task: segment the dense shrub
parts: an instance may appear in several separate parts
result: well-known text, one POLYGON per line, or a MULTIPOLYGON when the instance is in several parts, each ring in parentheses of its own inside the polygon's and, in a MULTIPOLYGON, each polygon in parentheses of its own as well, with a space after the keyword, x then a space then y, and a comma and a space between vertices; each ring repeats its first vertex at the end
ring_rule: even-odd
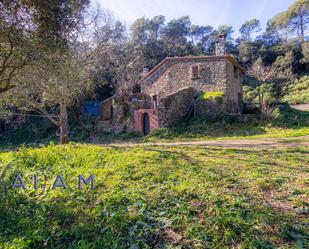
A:
POLYGON ((283 97, 283 101, 285 101, 289 103, 290 104, 309 104, 309 76, 304 76, 299 79, 295 80, 295 81, 290 83, 284 90, 285 94, 286 93, 283 97))
POLYGON ((305 127, 309 126, 309 112, 297 110, 293 108, 286 104, 282 104, 280 105, 279 105, 275 108, 274 109, 272 113, 274 118, 274 124, 277 125, 289 127, 305 127))
POLYGON ((198 97, 198 100, 215 100, 217 103, 222 104, 223 102, 224 92, 217 91, 215 92, 206 92, 202 94, 198 97))
POLYGON ((244 100, 245 102, 254 103, 259 103, 259 90, 261 95, 263 103, 271 103, 276 101, 276 94, 275 87, 274 83, 265 83, 261 85, 254 88, 250 86, 246 86, 246 84, 243 88, 243 92, 244 100))

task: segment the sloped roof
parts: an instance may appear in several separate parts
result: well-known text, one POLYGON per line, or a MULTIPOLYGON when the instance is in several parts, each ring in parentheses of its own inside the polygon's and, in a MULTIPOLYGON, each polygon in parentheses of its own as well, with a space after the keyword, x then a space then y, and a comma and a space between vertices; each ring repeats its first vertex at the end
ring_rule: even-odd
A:
POLYGON ((194 61, 198 61, 205 60, 205 61, 210 60, 208 61, 213 60, 211 61, 218 60, 226 59, 228 60, 232 63, 244 73, 245 73, 245 69, 238 63, 236 59, 228 55, 224 55, 222 56, 196 56, 176 57, 167 57, 163 60, 156 66, 145 75, 142 78, 139 82, 142 83, 142 82, 150 77, 156 72, 165 64, 168 62, 178 62, 190 60, 194 61))

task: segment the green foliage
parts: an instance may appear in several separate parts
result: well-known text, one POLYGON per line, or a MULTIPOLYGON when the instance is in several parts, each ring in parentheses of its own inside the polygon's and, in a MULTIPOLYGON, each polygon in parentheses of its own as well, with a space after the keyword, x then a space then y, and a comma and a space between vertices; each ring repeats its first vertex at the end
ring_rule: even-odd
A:
POLYGON ((205 141, 215 139, 229 139, 252 138, 274 138, 293 137, 309 135, 309 116, 308 112, 299 111, 285 106, 283 106, 273 109, 273 120, 266 122, 267 121, 261 122, 258 115, 252 116, 250 120, 246 122, 236 120, 232 117, 226 116, 219 117, 216 121, 205 120, 197 118, 192 120, 188 123, 184 122, 178 123, 175 127, 157 129, 142 140, 146 142, 165 141, 188 141, 201 140, 205 141))
POLYGON ((48 120, 40 118, 32 118, 22 123, 18 127, 14 128, 8 128, 6 132, 0 135, 0 146, 2 149, 18 147, 22 144, 45 144, 52 140, 56 140, 56 129, 48 120))
POLYGON ((306 148, 266 150, 208 148, 198 147, 156 147, 116 148, 74 144, 63 146, 50 145, 41 149, 21 148, 16 152, 0 153, 0 167, 1 173, 10 161, 10 164, 2 181, 0 209, 0 248, 7 248, 139 248, 227 248, 234 245, 244 248, 268 248, 272 246, 287 248, 293 247, 297 243, 292 236, 286 237, 291 232, 306 237, 304 217, 280 212, 270 206, 264 205, 265 201, 278 202, 283 197, 289 201, 284 204, 291 208, 303 197, 293 194, 294 189, 303 189, 307 172, 305 164, 309 160, 306 148), (77 177, 80 173, 87 177, 93 173, 96 177, 96 189, 92 190, 85 185, 82 191, 77 189, 77 177), (26 190, 12 190, 10 186, 18 173, 22 173, 26 186, 26 190), (69 189, 50 190, 57 174, 63 175, 69 189), (34 191, 31 177, 35 172, 39 177, 39 191, 34 191), (271 198, 266 189, 272 193, 271 198), (8 187, 3 189, 3 183, 8 187))
POLYGON ((251 63, 256 60, 259 53, 258 48, 259 50, 259 44, 256 42, 251 42, 243 41, 239 44, 238 48, 239 52, 239 61, 245 64, 251 63))
POLYGON ((283 101, 285 101, 289 103, 290 104, 309 104, 309 76, 304 76, 299 79, 297 79, 289 84, 284 90, 285 94, 286 93, 283 97, 283 101))
POLYGON ((247 21, 241 26, 241 28, 239 30, 242 36, 242 40, 243 39, 246 41, 250 41, 251 39, 251 35, 256 32, 260 31, 260 21, 256 19, 252 19, 247 21))
POLYGON ((309 4, 308 0, 298 0, 293 3, 293 4, 289 6, 288 10, 282 12, 275 16, 270 22, 271 27, 274 28, 280 29, 284 29, 288 28, 291 32, 296 32, 298 36, 300 36, 303 40, 304 38, 305 31, 308 23, 309 9, 309 4))
POLYGON ((302 63, 309 63, 309 42, 307 41, 308 42, 304 42, 302 45, 302 52, 303 58, 301 60, 302 63))
POLYGON ((276 96, 275 85, 272 83, 265 83, 255 88, 248 86, 244 86, 243 89, 243 94, 245 102, 258 103, 259 103, 259 91, 261 95, 264 103, 271 103, 275 101, 276 100, 276 96))
POLYGON ((273 110, 273 114, 275 118, 274 123, 274 125, 277 125, 285 127, 309 127, 309 112, 305 111, 302 111, 294 109, 287 105, 280 105, 273 110))
POLYGON ((202 94, 198 97, 198 100, 214 100, 218 103, 221 104, 223 103, 224 93, 225 92, 221 92, 218 91, 214 92, 206 92, 202 94))

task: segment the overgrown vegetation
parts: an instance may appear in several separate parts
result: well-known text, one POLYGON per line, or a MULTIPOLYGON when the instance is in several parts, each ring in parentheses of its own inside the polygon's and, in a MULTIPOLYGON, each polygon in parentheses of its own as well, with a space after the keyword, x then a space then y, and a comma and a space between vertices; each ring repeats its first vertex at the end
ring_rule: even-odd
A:
MULTIPOLYGON (((163 15, 139 18, 128 27, 100 8, 92 9, 89 0, 67 1, 33 1, 5 0, 0 2, 0 116, 0 197, 0 248, 11 249, 46 248, 128 248, 132 249, 143 248, 309 248, 308 147, 284 149, 227 149, 208 147, 170 147, 166 146, 106 147, 75 143, 57 146, 49 141, 65 143, 69 140, 81 142, 150 141, 199 140, 236 138, 295 137, 309 135, 309 112, 296 110, 280 102, 285 101, 291 104, 307 104, 309 100, 308 68, 309 62, 309 45, 308 38, 309 0, 297 0, 288 9, 269 20, 266 29, 261 32, 260 21, 254 18, 245 22, 240 29, 240 37, 233 39, 233 27, 225 24, 217 27, 192 24, 188 16, 166 21, 163 15), (79 116, 79 106, 85 99, 102 100, 115 93, 132 92, 140 78, 142 68, 146 66, 151 69, 167 56, 196 56, 213 54, 217 34, 226 34, 226 52, 238 59, 248 72, 245 82, 244 94, 247 105, 246 112, 253 114, 250 120, 240 121, 236 117, 221 115, 215 120, 193 119, 170 128, 159 129, 145 137, 132 133, 92 135, 95 130, 93 122, 84 125, 79 116), (82 190, 78 190, 78 177, 82 173, 85 177, 95 175, 96 182, 94 191, 84 185, 82 190), (68 188, 50 189, 58 174, 63 176, 68 188), (26 183, 26 189, 11 189, 18 173, 26 183), (39 176, 38 189, 33 189, 34 173, 39 176), (41 117, 22 118, 30 114, 41 117)), ((214 99, 219 102, 223 99, 223 92, 212 92, 201 95, 200 99, 214 99)), ((294 141, 288 139, 277 143, 287 144, 294 141)))
POLYGON ((299 79, 297 79, 286 87, 283 91, 287 94, 283 97, 283 101, 285 101, 289 103, 290 104, 308 104, 309 102, 309 76, 304 76, 299 79))
POLYGON ((308 211, 308 190, 306 186, 309 175, 307 166, 309 162, 307 148, 265 150, 205 148, 201 147, 173 147, 105 148, 94 146, 73 144, 66 146, 50 146, 38 149, 22 148, 16 152, 0 153, 0 168, 2 175, 0 211, 0 247, 9 248, 40 248, 47 247, 66 248, 70 247, 79 248, 221 248, 239 247, 244 248, 293 248, 301 242, 304 249, 308 244, 308 231, 305 225, 308 220, 304 214, 308 211), (77 178, 80 173, 87 177, 91 174, 95 174, 96 184, 95 191, 84 185, 82 190, 77 190, 77 178), (10 189, 17 174, 21 174, 27 186, 26 190, 10 189), (62 175, 69 189, 50 189, 58 173, 62 175), (39 191, 33 189, 32 174, 39 174, 39 191))
POLYGON ((287 137, 300 136, 309 135, 309 112, 296 110, 286 105, 280 105, 272 110, 272 120, 261 122, 258 115, 256 115, 247 122, 237 120, 237 117, 229 116, 224 116, 218 117, 215 121, 207 119, 204 120, 197 118, 188 123, 184 122, 180 123, 174 127, 158 129, 149 135, 144 139, 145 141, 170 140, 207 140, 211 139, 256 138, 287 137))
MULTIPOLYGON (((145 137, 135 132, 127 132, 118 134, 108 133, 96 134, 92 127, 89 131, 84 130, 77 124, 71 128, 71 140, 77 142, 111 143, 120 142, 136 142, 177 141, 200 140, 220 139, 265 138, 273 138, 296 137, 309 135, 309 112, 294 109, 287 105, 283 104, 274 108, 271 113, 271 119, 267 121, 261 121, 258 113, 253 115, 246 121, 238 120, 238 117, 222 115, 214 119, 207 118, 203 119, 196 117, 186 122, 180 122, 173 127, 157 129, 145 137)), ((17 129, 6 133, 0 136, 0 148, 3 150, 16 148, 23 144, 29 146, 48 144, 48 141, 56 141, 55 131, 53 126, 40 118, 36 120, 31 119, 30 126, 28 122, 17 129)))
POLYGON ((224 103, 223 102, 224 92, 218 92, 220 91, 213 92, 209 91, 211 92, 206 92, 202 94, 198 97, 198 100, 213 100, 220 104, 224 103))
POLYGON ((67 120, 75 106, 79 106, 85 100, 102 100, 116 93, 129 92, 140 87, 135 84, 141 77, 142 67, 152 68, 168 56, 190 56, 213 55, 217 34, 226 34, 226 53, 238 59, 247 72, 245 83, 247 84, 246 95, 250 101, 258 101, 262 119, 269 119, 271 111, 268 105, 269 101, 281 102, 282 98, 290 103, 308 103, 308 86, 306 77, 296 81, 300 76, 308 73, 309 54, 307 37, 309 5, 307 0, 297 0, 286 10, 270 19, 265 30, 261 29, 260 21, 255 18, 245 21, 239 30, 240 34, 235 40, 233 35, 234 31, 232 26, 224 24, 214 27, 207 25, 194 25, 188 15, 167 21, 164 16, 160 15, 150 18, 142 17, 133 22, 129 27, 117 20, 100 7, 92 8, 89 0, 58 2, 60 1, 30 1, 6 0, 1 2, 0 59, 0 112, 2 117, 8 119, 3 110, 27 113, 34 110, 38 114, 42 115, 59 128, 60 143, 68 143, 71 125, 67 120))

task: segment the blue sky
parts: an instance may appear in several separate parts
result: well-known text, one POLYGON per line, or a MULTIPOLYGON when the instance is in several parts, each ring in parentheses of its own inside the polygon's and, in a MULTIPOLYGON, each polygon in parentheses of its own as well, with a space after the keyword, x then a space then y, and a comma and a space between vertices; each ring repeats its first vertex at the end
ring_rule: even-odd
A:
POLYGON ((93 3, 98 2, 103 8, 108 10, 113 13, 116 18, 130 24, 136 19, 143 16, 150 18, 156 15, 163 14, 166 18, 168 20, 185 15, 189 15, 193 24, 202 25, 210 25, 216 28, 219 24, 229 24, 233 26, 237 36, 241 24, 250 19, 255 18, 259 19, 264 28, 268 19, 269 19, 279 12, 286 10, 290 4, 294 3, 294 0, 149 0, 92 0, 93 3))

